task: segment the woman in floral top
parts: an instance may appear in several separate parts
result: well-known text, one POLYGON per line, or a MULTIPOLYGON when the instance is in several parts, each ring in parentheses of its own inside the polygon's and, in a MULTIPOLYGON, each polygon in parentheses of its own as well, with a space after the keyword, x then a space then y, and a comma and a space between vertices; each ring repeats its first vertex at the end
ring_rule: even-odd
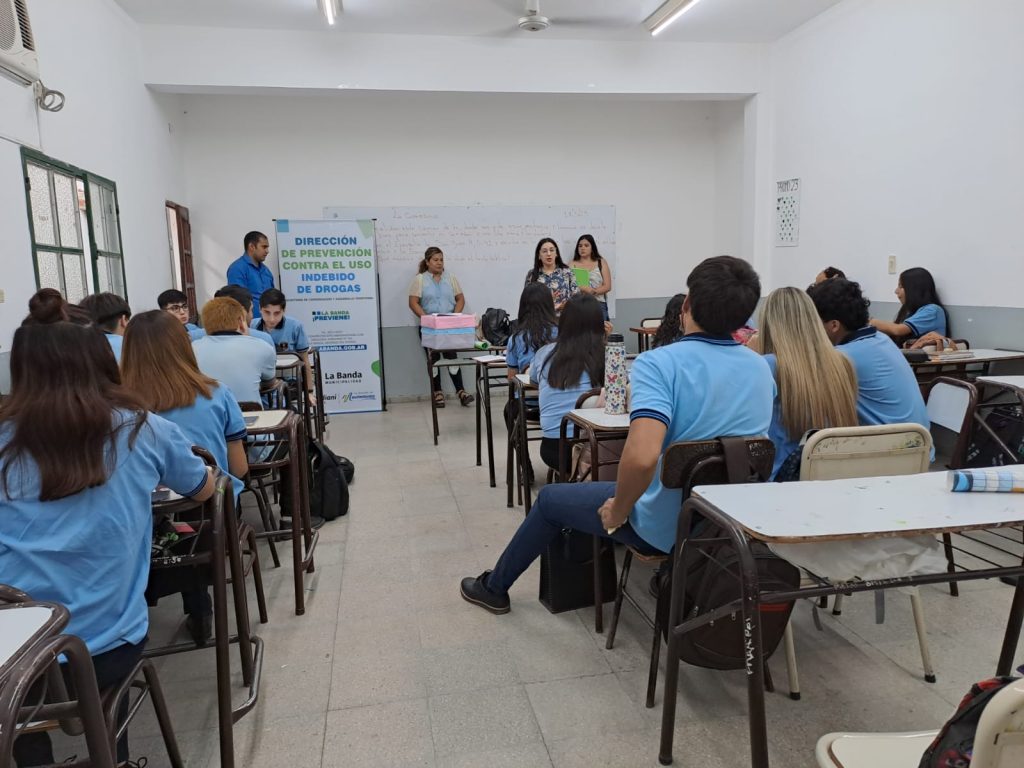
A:
POLYGON ((552 292, 556 313, 560 313, 568 300, 579 292, 572 270, 565 265, 561 258, 557 244, 552 238, 543 238, 537 245, 535 252, 535 261, 533 269, 527 274, 525 283, 538 282, 547 286, 552 292))

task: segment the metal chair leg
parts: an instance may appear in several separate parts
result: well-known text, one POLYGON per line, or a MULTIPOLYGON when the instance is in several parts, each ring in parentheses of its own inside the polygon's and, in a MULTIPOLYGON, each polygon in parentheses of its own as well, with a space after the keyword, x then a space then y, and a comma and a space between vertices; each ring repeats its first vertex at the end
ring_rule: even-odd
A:
POLYGON ((797 701, 801 698, 793 632, 792 625, 792 621, 787 623, 784 633, 784 644, 790 693, 789 694, 790 698, 797 701))
POLYGON ((258 544, 255 532, 252 528, 249 528, 247 536, 247 543, 250 549, 251 567, 256 594, 260 623, 265 624, 269 621, 258 550, 258 544))
MULTIPOLYGON (((269 499, 264 488, 261 483, 258 488, 254 493, 264 529, 264 531, 269 532, 277 529, 273 525, 271 514, 269 499)), ((275 542, 273 538, 267 538, 272 559, 275 568, 280 568, 280 561, 275 542)))
MULTIPOLYGON (((947 562, 947 572, 951 574, 955 573, 955 565, 954 552, 952 547, 951 536, 948 532, 942 535, 944 550, 947 562)), ((959 595, 958 585, 954 580, 949 583, 950 595, 955 597, 959 595)))
POLYGON ((841 615, 842 611, 842 604, 843 594, 836 594, 834 598, 833 604, 832 615, 837 616, 841 615))
POLYGON ((669 581, 661 585, 656 603, 655 618, 649 667, 649 674, 645 706, 649 709, 654 708, 656 688, 660 655, 660 646, 662 633, 668 619, 670 586, 671 582, 669 581))
POLYGON ((181 756, 172 725, 159 678, 151 661, 147 659, 143 663, 141 669, 145 677, 157 719, 172 768, 184 768, 185 764, 181 756))
POLYGON ((617 626, 619 621, 625 589, 631 567, 633 557, 630 549, 626 548, 624 555, 619 581, 618 582, 611 620, 606 641, 606 649, 612 650, 617 630, 617 626))
POLYGON ((914 588, 911 598, 912 611, 919 644, 924 672, 924 679, 928 682, 932 683, 936 682, 936 676, 934 672, 927 639, 927 635, 924 620, 923 608, 918 589, 914 588))

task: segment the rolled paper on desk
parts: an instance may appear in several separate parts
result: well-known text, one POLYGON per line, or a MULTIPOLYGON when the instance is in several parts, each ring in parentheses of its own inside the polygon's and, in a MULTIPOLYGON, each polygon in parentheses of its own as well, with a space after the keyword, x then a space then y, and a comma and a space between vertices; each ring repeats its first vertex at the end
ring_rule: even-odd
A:
POLYGON ((1024 469, 994 468, 988 469, 974 469, 952 470, 947 473, 947 486, 950 491, 957 492, 988 492, 1011 493, 1024 493, 1024 469))

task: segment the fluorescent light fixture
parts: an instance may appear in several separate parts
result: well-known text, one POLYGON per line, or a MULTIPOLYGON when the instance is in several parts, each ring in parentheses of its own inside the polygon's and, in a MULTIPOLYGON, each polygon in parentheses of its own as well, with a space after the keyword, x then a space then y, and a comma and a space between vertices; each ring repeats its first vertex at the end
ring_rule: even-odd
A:
POLYGON ((649 30, 652 36, 656 36, 684 14, 696 6, 702 0, 668 0, 645 20, 644 24, 649 30))
POLYGON ((333 26, 341 11, 341 0, 318 0, 321 9, 329 25, 333 26))

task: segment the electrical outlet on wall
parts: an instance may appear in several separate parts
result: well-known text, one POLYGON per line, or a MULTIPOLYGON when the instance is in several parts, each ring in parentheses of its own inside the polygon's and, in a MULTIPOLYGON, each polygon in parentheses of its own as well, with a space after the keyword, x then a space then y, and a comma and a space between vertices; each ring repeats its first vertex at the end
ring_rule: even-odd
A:
POLYGON ((896 255, 888 255, 888 274, 892 275, 896 274, 896 255))

